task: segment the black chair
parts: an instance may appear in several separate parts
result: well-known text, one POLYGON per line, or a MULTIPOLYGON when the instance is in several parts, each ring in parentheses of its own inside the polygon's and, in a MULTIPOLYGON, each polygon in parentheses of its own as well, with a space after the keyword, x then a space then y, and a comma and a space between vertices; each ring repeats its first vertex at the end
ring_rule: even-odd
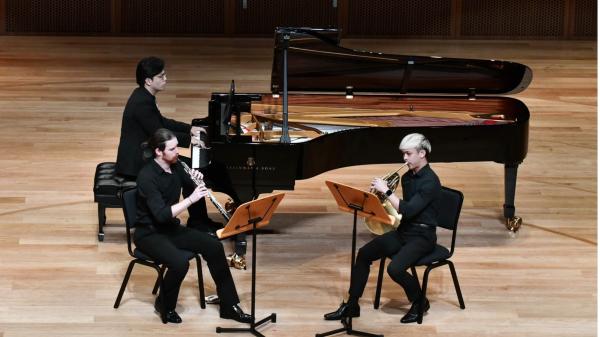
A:
MULTIPOLYGON (((463 201, 463 194, 459 191, 451 189, 446 187, 442 187, 442 196, 440 202, 440 212, 438 218, 438 226, 446 229, 452 231, 452 236, 450 250, 443 246, 438 244, 430 254, 422 258, 410 268, 414 277, 418 280, 418 276, 415 267, 420 266, 426 266, 423 277, 423 282, 421 286, 423 297, 425 297, 428 283, 428 277, 431 270, 440 266, 448 265, 451 272, 461 310, 466 308, 463 299, 454 265, 450 260, 454 252, 457 228, 463 201)), ((374 302, 374 308, 379 309, 382 283, 386 257, 381 259, 374 302)), ((422 324, 423 313, 421 309, 417 322, 422 324)))
MULTIPOLYGON (((122 193, 122 202, 125 219, 127 239, 128 251, 133 260, 130 262, 113 308, 118 308, 124 292, 132 271, 135 264, 139 264, 154 268, 158 274, 152 294, 156 294, 158 290, 162 285, 163 277, 166 267, 141 251, 137 248, 132 249, 132 228, 134 227, 136 218, 136 200, 137 188, 133 188, 122 193)), ((201 259, 199 255, 189 251, 188 260, 195 259, 197 264, 198 284, 200 295, 200 304, 202 309, 206 308, 201 259)), ((161 316, 163 323, 166 323, 166 317, 161 316)))

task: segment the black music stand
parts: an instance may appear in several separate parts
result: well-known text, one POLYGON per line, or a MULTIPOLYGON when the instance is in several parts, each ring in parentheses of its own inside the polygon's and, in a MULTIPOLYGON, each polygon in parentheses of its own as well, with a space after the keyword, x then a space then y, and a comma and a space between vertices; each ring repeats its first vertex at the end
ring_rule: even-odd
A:
POLYGON ((291 141, 289 134, 288 119, 288 52, 289 44, 291 36, 290 33, 284 33, 281 38, 282 43, 281 44, 283 51, 283 91, 282 114, 282 133, 280 138, 280 142, 288 145, 291 141))
MULTIPOLYGON (((346 212, 353 213, 352 249, 351 260, 351 274, 350 279, 353 280, 353 268, 355 263, 356 247, 356 231, 357 217, 371 217, 379 221, 390 224, 393 223, 393 218, 386 212, 378 198, 374 194, 362 191, 353 187, 330 181, 326 181, 326 184, 333 195, 340 209, 346 212)), ((352 317, 346 317, 341 320, 343 327, 323 333, 317 333, 315 337, 322 337, 344 332, 349 335, 354 335, 372 337, 382 337, 385 335, 379 334, 374 334, 352 329, 352 317)))
POLYGON ((276 314, 274 313, 256 322, 255 309, 255 290, 256 268, 256 229, 266 226, 269 222, 275 210, 285 195, 284 193, 279 193, 274 195, 262 198, 245 203, 238 207, 225 227, 217 231, 217 236, 221 239, 251 230, 253 239, 252 252, 252 274, 251 297, 251 311, 252 321, 249 328, 226 328, 216 327, 216 333, 239 332, 248 332, 260 337, 265 337, 259 332, 255 328, 269 321, 276 323, 276 314))

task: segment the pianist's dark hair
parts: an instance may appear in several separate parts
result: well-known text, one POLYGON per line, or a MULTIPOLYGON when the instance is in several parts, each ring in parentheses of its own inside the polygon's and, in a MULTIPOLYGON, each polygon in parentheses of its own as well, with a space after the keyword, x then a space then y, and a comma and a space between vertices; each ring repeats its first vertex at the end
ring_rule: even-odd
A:
POLYGON ((152 78, 160 73, 164 70, 165 64, 164 60, 154 56, 150 56, 140 60, 137 66, 136 73, 136 81, 139 86, 143 88, 146 78, 152 78))
POLYGON ((164 128, 160 128, 146 141, 142 143, 141 147, 142 147, 143 151, 144 161, 155 157, 155 149, 160 149, 158 150, 164 151, 166 144, 166 142, 176 137, 174 133, 169 130, 164 128))

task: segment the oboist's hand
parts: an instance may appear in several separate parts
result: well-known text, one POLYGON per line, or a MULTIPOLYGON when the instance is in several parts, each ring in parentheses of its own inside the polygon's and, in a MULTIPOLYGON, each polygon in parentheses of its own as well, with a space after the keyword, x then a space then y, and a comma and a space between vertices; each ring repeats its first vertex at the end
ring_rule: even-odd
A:
POLYGON ((178 215, 193 204, 200 200, 202 198, 208 195, 208 191, 204 183, 201 179, 202 175, 199 171, 191 170, 192 179, 196 182, 197 186, 191 194, 180 202, 176 204, 171 206, 171 210, 173 217, 178 215))
POLYGON ((203 179, 203 175, 199 170, 195 169, 190 169, 191 173, 190 174, 193 181, 201 181, 203 179))
POLYGON ((384 193, 389 189, 386 182, 383 179, 379 178, 375 178, 371 183, 371 189, 373 189, 381 193, 384 193))
POLYGON ((192 203, 196 203, 198 201, 202 198, 208 195, 208 190, 204 184, 200 184, 202 185, 197 186, 195 190, 188 196, 188 198, 192 203))

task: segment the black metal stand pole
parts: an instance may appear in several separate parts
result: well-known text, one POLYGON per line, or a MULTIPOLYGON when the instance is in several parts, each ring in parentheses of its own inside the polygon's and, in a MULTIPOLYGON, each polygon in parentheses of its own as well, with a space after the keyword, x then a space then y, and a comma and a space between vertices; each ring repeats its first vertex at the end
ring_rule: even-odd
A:
POLYGON ((255 320, 255 289, 256 267, 256 224, 263 219, 260 217, 254 219, 250 219, 249 222, 253 224, 252 235, 253 239, 252 252, 252 270, 251 293, 251 314, 253 322, 251 323, 249 328, 225 328, 217 327, 215 332, 219 333, 242 332, 247 332, 259 337, 266 337, 256 330, 257 327, 269 321, 276 323, 276 313, 272 313, 272 314, 258 321, 255 320))
MULTIPOLYGON (((361 336, 372 337, 384 337, 384 334, 374 334, 357 330, 353 330, 352 325, 352 317, 346 317, 341 320, 343 327, 338 329, 333 330, 323 333, 317 333, 315 337, 323 337, 339 333, 344 332, 349 335, 361 336)), ((361 206, 353 204, 348 204, 349 207, 354 210, 353 230, 352 235, 352 243, 351 266, 351 274, 350 279, 353 280, 353 268, 355 263, 356 251, 356 238, 357 216, 357 211, 363 211, 363 208, 361 206)))
POLYGON ((290 35, 286 33, 283 37, 283 96, 282 119, 282 133, 280 138, 280 142, 285 144, 290 143, 291 140, 289 135, 288 116, 288 69, 287 60, 290 35))

